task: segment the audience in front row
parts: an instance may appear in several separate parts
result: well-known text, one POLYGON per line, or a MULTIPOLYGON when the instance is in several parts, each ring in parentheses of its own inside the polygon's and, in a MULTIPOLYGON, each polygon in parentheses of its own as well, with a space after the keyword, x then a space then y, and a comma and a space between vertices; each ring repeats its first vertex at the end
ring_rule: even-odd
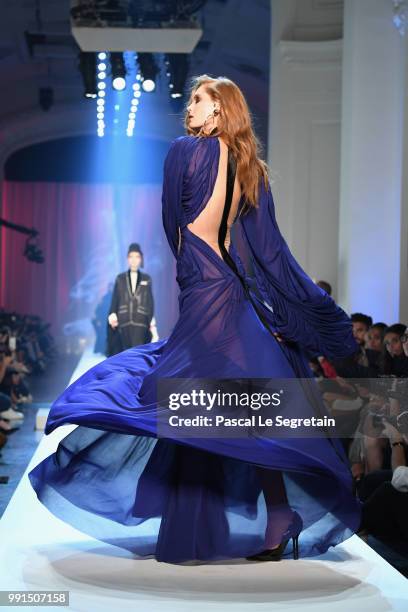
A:
POLYGON ((14 432, 22 422, 24 418, 24 414, 21 410, 22 405, 31 403, 33 399, 29 389, 28 377, 45 372, 48 364, 55 358, 57 353, 53 339, 49 332, 49 325, 42 321, 40 317, 29 315, 21 315, 0 310, 0 434, 0 448, 7 442, 6 434, 14 432))
MULTIPOLYGON (((407 555, 408 548, 408 327, 400 322, 388 325, 382 322, 374 322, 370 316, 362 313, 353 313, 351 317, 354 335, 359 347, 354 354, 344 359, 328 359, 324 356, 311 359, 310 364, 322 393, 323 399, 330 415, 335 417, 337 432, 348 455, 357 495, 363 503, 362 533, 371 534, 407 555)), ((327 290, 320 281, 318 285, 327 290)))

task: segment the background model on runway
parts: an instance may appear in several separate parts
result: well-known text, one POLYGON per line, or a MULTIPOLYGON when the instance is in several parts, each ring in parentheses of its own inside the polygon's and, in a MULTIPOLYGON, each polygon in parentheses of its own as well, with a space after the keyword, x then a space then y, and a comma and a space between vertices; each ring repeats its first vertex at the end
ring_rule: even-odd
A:
POLYGON ((110 307, 108 321, 112 331, 108 335, 108 357, 132 347, 150 342, 153 336, 154 321, 152 322, 154 311, 154 302, 152 288, 152 280, 150 276, 138 269, 144 265, 143 254, 138 243, 131 243, 128 249, 128 261, 129 269, 125 272, 120 273, 116 278, 110 307))

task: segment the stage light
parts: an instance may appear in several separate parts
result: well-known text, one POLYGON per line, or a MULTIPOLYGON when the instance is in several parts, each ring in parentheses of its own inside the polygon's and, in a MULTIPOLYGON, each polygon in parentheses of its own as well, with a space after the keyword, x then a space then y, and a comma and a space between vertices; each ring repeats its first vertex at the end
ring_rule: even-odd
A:
POLYGON ((100 112, 98 113, 97 114, 97 118, 99 119, 103 119, 104 117, 104 113, 100 112))
POLYGON ((37 235, 32 235, 27 238, 25 244, 24 255, 29 261, 37 263, 44 263, 44 257, 41 249, 39 248, 37 235))
POLYGON ((98 53, 98 59, 103 61, 104 60, 107 58, 107 54, 105 52, 102 52, 98 53))
POLYGON ((120 107, 119 104, 115 104, 114 109, 116 111, 118 111, 120 107))
POLYGON ((118 91, 124 90, 126 86, 126 70, 123 53, 117 52, 112 52, 110 58, 111 62, 112 84, 113 88, 118 91))
POLYGON ((101 90, 98 93, 98 95, 100 98, 105 97, 106 93, 105 91, 101 90))
POLYGON ((137 107, 138 106, 132 105, 130 109, 131 112, 134 113, 137 111, 137 107))
POLYGON ((120 91, 124 90, 126 87, 126 80, 122 77, 117 77, 112 81, 112 85, 115 90, 120 91))
POLYGON ((104 90, 106 87, 106 83, 102 82, 99 82, 97 86, 99 90, 104 90))
POLYGON ((101 71, 105 71, 107 67, 105 63, 102 62, 98 64, 97 68, 101 71))
POLYGON ((159 71, 159 69, 152 53, 138 53, 137 58, 140 70, 140 73, 142 84, 143 91, 150 92, 154 91, 155 87, 155 78, 159 71))
MULTIPOLYGON (((155 83, 153 80, 149 79, 145 79, 142 83, 142 87, 144 91, 148 93, 151 92, 155 90, 155 83)), ((135 93, 139 93, 140 95, 140 91, 135 93)))
POLYGON ((105 72, 102 71, 98 73, 98 79, 105 79, 106 77, 106 72, 105 72))
POLYGON ((132 87, 133 89, 133 90, 137 91, 140 90, 140 84, 138 83, 134 83, 132 87))
POLYGON ((167 67, 166 73, 169 77, 170 80, 169 85, 169 89, 171 89, 171 98, 181 98, 184 92, 189 69, 189 54, 181 53, 166 53, 165 63, 167 67))

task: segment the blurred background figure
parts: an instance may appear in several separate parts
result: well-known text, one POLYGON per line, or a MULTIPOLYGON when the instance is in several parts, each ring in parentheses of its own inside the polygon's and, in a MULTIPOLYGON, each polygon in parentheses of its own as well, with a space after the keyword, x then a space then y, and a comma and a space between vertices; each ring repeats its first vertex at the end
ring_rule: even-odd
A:
POLYGON ((144 265, 142 252, 138 243, 133 243, 129 246, 127 259, 129 268, 126 272, 122 272, 116 277, 108 319, 109 324, 113 331, 109 339, 109 343, 107 352, 109 356, 132 347, 150 342, 153 337, 153 330, 157 333, 155 329, 155 325, 152 321, 154 312, 154 302, 152 290, 152 280, 150 276, 138 269, 144 265))

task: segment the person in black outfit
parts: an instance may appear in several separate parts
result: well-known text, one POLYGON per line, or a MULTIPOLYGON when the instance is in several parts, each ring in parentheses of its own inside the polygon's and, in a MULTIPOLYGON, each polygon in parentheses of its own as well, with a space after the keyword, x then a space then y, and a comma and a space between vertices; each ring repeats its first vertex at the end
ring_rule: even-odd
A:
POLYGON ((138 243, 132 243, 128 250, 128 261, 129 269, 116 277, 108 319, 110 325, 114 332, 108 346, 108 355, 111 356, 119 352, 151 341, 153 328, 152 322, 154 311, 154 302, 152 290, 152 280, 150 275, 140 271, 138 267, 143 267, 143 254, 138 243))

